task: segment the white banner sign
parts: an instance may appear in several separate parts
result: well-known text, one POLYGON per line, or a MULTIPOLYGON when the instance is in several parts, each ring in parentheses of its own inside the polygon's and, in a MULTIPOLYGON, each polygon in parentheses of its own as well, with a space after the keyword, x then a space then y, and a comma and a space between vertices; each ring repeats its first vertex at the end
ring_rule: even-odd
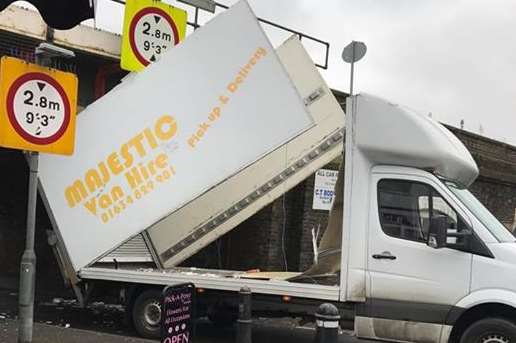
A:
POLYGON ((312 208, 316 210, 325 210, 330 211, 332 205, 334 197, 335 185, 337 181, 338 174, 337 170, 320 169, 316 172, 315 177, 314 191, 313 198, 313 204, 312 208))
POLYGON ((138 75, 132 77, 87 108, 78 116, 76 151, 72 157, 40 156, 40 179, 51 210, 75 269, 86 266, 112 249, 183 206, 209 189, 310 127, 313 122, 288 76, 247 3, 241 1, 225 12, 219 15, 138 75))

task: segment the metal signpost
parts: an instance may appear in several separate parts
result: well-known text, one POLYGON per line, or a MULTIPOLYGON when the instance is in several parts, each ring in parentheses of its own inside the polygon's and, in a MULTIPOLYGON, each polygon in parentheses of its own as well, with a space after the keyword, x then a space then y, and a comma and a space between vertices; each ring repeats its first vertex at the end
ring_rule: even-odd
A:
POLYGON ((130 71, 138 71, 144 68, 151 63, 156 62, 166 50, 178 44, 186 36, 187 12, 156 0, 128 0, 126 3, 123 34, 121 61, 121 68, 130 71))
POLYGON ((32 342, 34 293, 35 289, 36 256, 34 251, 38 174, 38 164, 39 152, 45 152, 68 155, 73 154, 77 90, 77 77, 73 74, 59 71, 48 68, 51 57, 59 56, 72 57, 72 52, 43 42, 36 50, 37 65, 13 58, 3 57, 0 64, 0 104, 0 146, 23 150, 27 151, 28 161, 30 171, 28 196, 26 245, 20 266, 19 313, 19 328, 18 343, 32 342))
POLYGON ((366 45, 362 42, 357 41, 353 41, 345 47, 342 54, 342 59, 347 63, 351 63, 350 84, 350 96, 354 95, 353 94, 354 69, 354 63, 360 60, 365 56, 367 49, 366 45))
MULTIPOLYGON (((356 109, 353 95, 354 73, 354 63, 360 60, 365 56, 367 49, 366 45, 363 42, 353 41, 345 47, 342 53, 342 59, 347 63, 351 63, 350 80, 350 87, 349 98, 351 102, 351 106, 353 113, 356 109)), ((344 154, 346 154, 345 144, 346 138, 343 142, 344 146, 344 154)))

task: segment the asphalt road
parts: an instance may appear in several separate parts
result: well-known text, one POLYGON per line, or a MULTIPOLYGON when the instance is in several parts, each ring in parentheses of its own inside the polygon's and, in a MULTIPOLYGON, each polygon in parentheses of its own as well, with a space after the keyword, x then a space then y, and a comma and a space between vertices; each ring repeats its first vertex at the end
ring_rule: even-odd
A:
MULTIPOLYGON (((98 303, 94 303, 85 309, 81 309, 74 300, 67 300, 46 296, 38 296, 35 317, 34 343, 66 343, 70 342, 93 343, 103 342, 110 343, 126 342, 131 343, 146 343, 152 341, 140 339, 136 333, 124 320, 124 312, 121 306, 98 303)), ((253 343, 270 343, 274 342, 289 343, 313 343, 314 331, 313 327, 307 326, 300 327, 292 320, 256 318, 253 324, 253 343)), ((17 332, 17 293, 12 291, 0 290, 0 343, 7 343, 16 342, 17 332)), ((235 342, 235 327, 224 328, 216 327, 206 320, 201 319, 197 325, 195 343, 222 343, 235 342)), ((358 340, 348 334, 344 333, 340 335, 339 342, 368 342, 363 340, 358 340)))

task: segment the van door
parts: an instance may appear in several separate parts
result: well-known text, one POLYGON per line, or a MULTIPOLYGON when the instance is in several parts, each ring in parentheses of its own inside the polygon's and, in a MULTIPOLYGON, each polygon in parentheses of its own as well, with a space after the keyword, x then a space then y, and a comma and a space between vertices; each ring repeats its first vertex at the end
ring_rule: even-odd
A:
POLYGON ((463 230, 469 227, 463 214, 459 214, 450 204, 452 200, 442 195, 446 192, 437 182, 425 177, 384 174, 373 174, 373 181, 369 227, 368 275, 369 288, 368 301, 365 307, 368 317, 372 318, 374 334, 377 338, 418 342, 438 342, 448 313, 459 300, 469 293, 471 272, 472 254, 448 248, 435 249, 426 245, 430 215, 446 215, 448 223, 448 230, 463 230))

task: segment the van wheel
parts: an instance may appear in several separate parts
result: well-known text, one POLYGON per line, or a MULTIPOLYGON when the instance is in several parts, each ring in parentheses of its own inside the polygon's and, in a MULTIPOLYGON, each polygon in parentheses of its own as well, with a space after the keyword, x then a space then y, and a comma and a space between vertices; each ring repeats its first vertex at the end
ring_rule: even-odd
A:
POLYGON ((153 289, 149 289, 142 292, 135 300, 132 311, 133 323, 135 328, 139 335, 145 338, 154 338, 152 339, 160 338, 161 306, 160 302, 161 296, 161 291, 153 289))
POLYGON ((469 326, 461 337, 460 343, 516 343, 516 324, 508 320, 499 318, 486 318, 478 321, 469 326))

